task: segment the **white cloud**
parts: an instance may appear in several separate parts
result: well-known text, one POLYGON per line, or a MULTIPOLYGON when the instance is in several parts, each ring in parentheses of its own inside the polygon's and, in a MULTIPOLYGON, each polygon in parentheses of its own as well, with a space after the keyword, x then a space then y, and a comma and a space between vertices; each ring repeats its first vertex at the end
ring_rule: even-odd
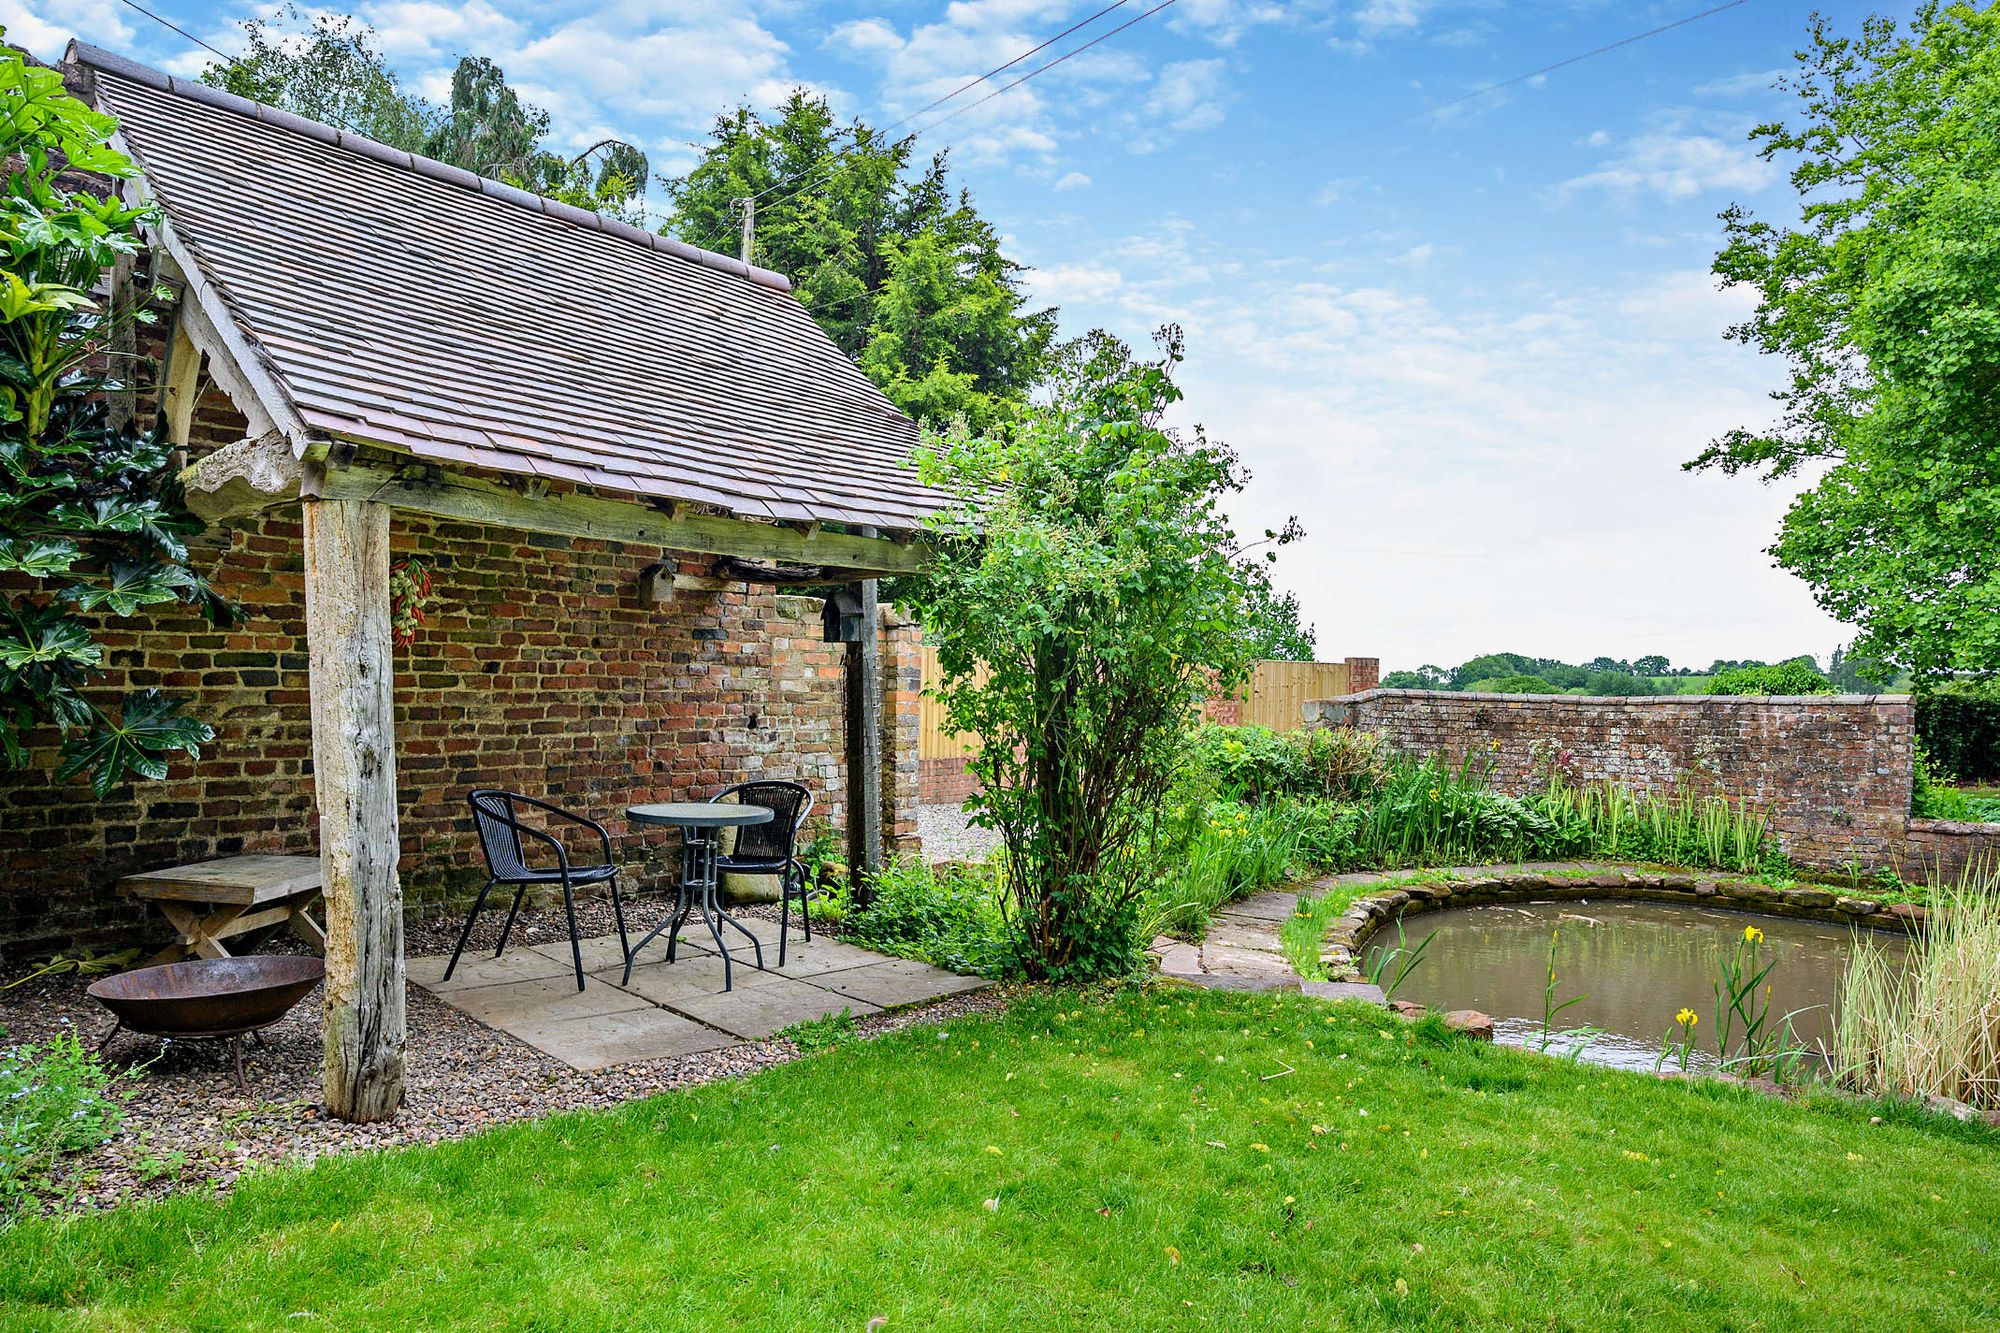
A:
POLYGON ((1759 158, 1743 138, 1721 138, 1714 134, 1658 131, 1639 134, 1626 141, 1597 169, 1568 180, 1559 187, 1558 196, 1566 199, 1586 190, 1603 190, 1618 196, 1655 195, 1671 201, 1724 191, 1758 191, 1776 182, 1782 174, 1776 166, 1759 158))
POLYGON ((1418 27, 1430 6, 1426 0, 1366 0, 1355 13, 1355 21, 1363 33, 1372 36, 1395 31, 1406 31, 1418 27))
POLYGON ((1184 134, 1211 128, 1222 122, 1230 95, 1226 86, 1226 63, 1219 58, 1173 62, 1162 67, 1137 116, 1130 147, 1137 152, 1156 151, 1184 134))
POLYGON ((380 48, 393 63, 454 59, 464 53, 484 54, 514 47, 522 38, 522 25, 484 0, 471 0, 463 4, 445 4, 427 0, 385 0, 363 6, 360 16, 375 29, 380 48))
POLYGON ((0 0, 0 24, 6 28, 6 41, 26 49, 45 61, 59 60, 72 38, 102 46, 129 48, 135 32, 127 20, 133 13, 112 0, 41 0, 33 5, 20 0, 0 0))
POLYGON ((1071 170, 1052 183, 1051 189, 1058 192, 1064 192, 1087 188, 1092 184, 1091 177, 1080 171, 1071 170))
POLYGON ((1787 489, 1682 472, 1680 465, 1723 429, 1765 421, 1773 369, 1719 335, 1743 304, 1697 269, 1624 280, 1433 299, 1386 266, 1374 282, 1313 281, 1264 269, 1177 222, 1127 238, 1092 263, 1036 274, 1036 297, 1063 303, 1067 328, 1101 324, 1142 348, 1153 325, 1172 319, 1187 333, 1184 422, 1199 421, 1239 450, 1256 477, 1235 511, 1243 530, 1262 529, 1300 513, 1311 535, 1282 556, 1277 574, 1319 628, 1322 653, 1379 655, 1391 669, 1505 649, 1582 658, 1658 651, 1700 665, 1715 657, 1826 651, 1842 634, 1764 554, 1790 496, 1787 489))
POLYGON ((877 17, 850 21, 838 25, 828 37, 826 44, 829 48, 846 52, 858 57, 878 59, 901 50, 907 43, 885 19, 877 17))
POLYGON ((1694 96, 1702 98, 1727 99, 1768 92, 1780 77, 1797 73, 1795 69, 1773 68, 1759 71, 1745 72, 1697 85, 1693 90, 1694 96))

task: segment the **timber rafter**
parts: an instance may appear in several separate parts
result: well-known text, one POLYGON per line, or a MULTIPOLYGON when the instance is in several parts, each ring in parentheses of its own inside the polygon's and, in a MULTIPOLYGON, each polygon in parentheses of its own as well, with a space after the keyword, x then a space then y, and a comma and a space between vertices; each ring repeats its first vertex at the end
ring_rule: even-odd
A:
POLYGON ((813 569, 838 580, 911 574, 922 568, 927 553, 922 543, 836 531, 821 525, 798 527, 680 509, 672 514, 646 500, 578 491, 534 493, 500 477, 443 470, 433 465, 357 458, 345 466, 299 459, 281 433, 272 431, 215 451, 181 472, 190 510, 212 523, 307 499, 374 501, 410 512, 482 525, 720 556, 770 566, 813 569))

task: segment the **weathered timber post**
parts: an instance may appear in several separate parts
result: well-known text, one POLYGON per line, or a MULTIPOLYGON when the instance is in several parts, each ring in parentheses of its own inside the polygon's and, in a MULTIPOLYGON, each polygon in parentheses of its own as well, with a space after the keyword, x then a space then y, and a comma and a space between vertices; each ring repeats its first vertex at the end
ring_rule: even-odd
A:
POLYGON ((399 839, 392 705, 393 674, 389 580, 389 506, 374 501, 307 499, 302 501, 312 729, 327 940, 323 1032, 323 1098, 330 1113, 346 1121, 367 1122, 391 1118, 403 1101, 406 1034, 402 905, 398 871, 399 839))
MULTIPOLYGON (((847 708, 846 760, 849 815, 849 872, 856 877, 856 902, 866 903, 869 892, 869 878, 880 869, 882 858, 882 692, 880 650, 881 621, 877 580, 867 579, 859 582, 861 632, 858 642, 849 644, 846 662, 847 708)), ((863 535, 873 536, 873 529, 863 529, 863 535)))

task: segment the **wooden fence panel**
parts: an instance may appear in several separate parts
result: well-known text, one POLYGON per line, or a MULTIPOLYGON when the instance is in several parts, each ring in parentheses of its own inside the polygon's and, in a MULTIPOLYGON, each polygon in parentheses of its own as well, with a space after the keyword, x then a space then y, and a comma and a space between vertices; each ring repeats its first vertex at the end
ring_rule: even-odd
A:
MULTIPOLYGON (((1205 711, 1211 720, 1224 724, 1261 725, 1283 732, 1303 727, 1302 705, 1308 700, 1336 697, 1350 693, 1350 666, 1341 662, 1299 662, 1268 660, 1257 663, 1250 680, 1234 697, 1211 700, 1205 711)), ((942 705, 929 692, 942 679, 937 649, 926 645, 921 649, 924 693, 920 706, 920 759, 927 760, 967 758, 974 751, 973 737, 947 731, 942 705)))
POLYGON ((1239 700, 1235 721, 1238 725, 1261 725, 1283 732, 1304 726, 1302 707, 1307 700, 1336 697, 1349 693, 1349 668, 1345 663, 1266 660, 1257 664, 1247 688, 1238 692, 1239 700))

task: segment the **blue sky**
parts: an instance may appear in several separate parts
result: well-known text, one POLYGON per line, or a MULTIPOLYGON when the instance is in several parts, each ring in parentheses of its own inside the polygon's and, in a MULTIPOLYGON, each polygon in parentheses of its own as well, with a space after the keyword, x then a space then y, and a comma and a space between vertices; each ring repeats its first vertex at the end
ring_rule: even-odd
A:
MULTIPOLYGON (((1702 10, 1705 0, 1643 4, 1409 0, 1180 0, 1167 9, 923 136, 921 146, 943 148, 1071 334, 1099 325, 1139 343, 1169 320, 1187 331, 1186 414, 1240 450, 1257 477, 1236 511, 1246 530, 1299 514, 1310 536, 1278 568, 1318 628, 1323 656, 1378 655, 1389 669, 1501 650, 1569 657, 1663 653, 1680 662, 1826 651, 1847 636, 1764 553, 1791 493, 1743 478, 1682 475, 1678 465, 1723 428, 1761 423, 1780 370, 1720 336, 1747 303, 1708 278, 1721 208, 1736 200, 1777 218, 1793 208, 1782 170, 1755 159, 1745 131, 1790 109, 1769 84, 1804 37, 1809 5, 1758 0, 1506 90, 1438 109, 1441 102, 1702 10)), ((1099 9, 1109 0, 747 0, 670 4, 479 0, 463 5, 355 0, 399 72, 436 95, 459 52, 492 55, 578 146, 618 133, 672 168, 720 109, 808 84, 877 125, 899 118, 1099 9)), ((117 0, 0 0, 10 39, 52 57, 71 33, 179 72, 196 72, 207 57, 117 0)), ((148 5, 226 51, 241 44, 231 20, 265 9, 162 0, 148 5)), ((1151 7, 1134 0, 1025 65, 1029 68, 1151 7)), ((1880 8, 1834 1, 1817 7, 1846 31, 1880 8)))

